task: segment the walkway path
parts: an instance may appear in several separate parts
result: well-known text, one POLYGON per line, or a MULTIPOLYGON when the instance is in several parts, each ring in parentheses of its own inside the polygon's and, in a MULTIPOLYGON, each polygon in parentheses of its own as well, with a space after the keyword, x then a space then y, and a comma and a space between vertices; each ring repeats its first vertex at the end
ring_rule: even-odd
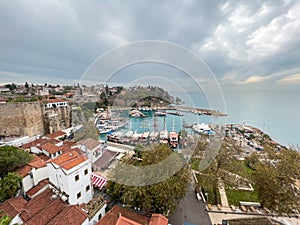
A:
POLYGON ((219 192, 220 194, 222 207, 229 207, 228 201, 226 193, 224 186, 224 185, 223 181, 219 179, 219 192))

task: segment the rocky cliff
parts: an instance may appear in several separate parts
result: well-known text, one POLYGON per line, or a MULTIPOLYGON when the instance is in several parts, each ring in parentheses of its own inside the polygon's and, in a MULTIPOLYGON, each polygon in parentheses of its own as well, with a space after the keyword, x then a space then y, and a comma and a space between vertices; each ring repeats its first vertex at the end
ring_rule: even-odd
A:
POLYGON ((59 108, 46 109, 42 103, 38 102, 28 102, 24 103, 12 103, 0 104, 0 137, 8 138, 13 137, 19 137, 27 135, 29 136, 40 135, 51 133, 59 130, 67 128, 71 126, 71 107, 67 106, 59 108))

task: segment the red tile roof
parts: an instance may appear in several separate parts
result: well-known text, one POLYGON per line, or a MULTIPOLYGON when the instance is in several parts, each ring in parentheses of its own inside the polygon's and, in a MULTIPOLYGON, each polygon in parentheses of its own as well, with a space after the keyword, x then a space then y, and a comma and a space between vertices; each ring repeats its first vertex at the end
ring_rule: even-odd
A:
POLYGON ((37 185, 26 192, 26 193, 30 198, 34 196, 39 191, 47 185, 49 184, 49 180, 47 179, 43 179, 45 180, 40 181, 37 185))
POLYGON ((28 165, 25 165, 21 167, 16 170, 15 172, 23 178, 27 176, 30 171, 31 173, 32 167, 28 165))
POLYGON ((149 225, 168 225, 168 219, 163 216, 164 215, 158 214, 152 214, 152 215, 149 225))
POLYGON ((25 165, 17 169, 16 172, 18 174, 22 177, 23 177, 23 178, 27 176, 28 174, 32 169, 33 168, 38 168, 45 167, 46 165, 46 161, 45 161, 38 156, 33 154, 32 153, 33 158, 34 159, 25 165))
POLYGON ((62 131, 58 131, 47 135, 45 136, 52 139, 55 139, 63 136, 67 134, 68 133, 66 133, 62 131))
POLYGON ((40 145, 49 141, 49 139, 41 138, 39 139, 37 139, 31 142, 27 143, 23 145, 22 146, 23 149, 27 149, 31 147, 40 145))
POLYGON ((52 200, 51 197, 53 194, 49 188, 48 190, 47 190, 32 200, 28 201, 29 202, 25 205, 24 210, 20 215, 20 217, 23 221, 27 221, 47 206, 56 200, 52 200))
POLYGON ((57 216, 56 216, 46 225, 64 225, 68 224, 73 225, 81 225, 88 217, 88 215, 81 209, 77 206, 73 205, 65 207, 57 216))
POLYGON ((51 154, 53 154, 61 150, 60 149, 60 148, 52 143, 48 142, 43 144, 42 143, 41 148, 51 154))
POLYGON ((120 216, 117 221, 115 225, 141 225, 141 224, 127 218, 122 216, 120 216))
POLYGON ((47 189, 46 191, 39 195, 34 199, 27 201, 20 197, 7 200, 2 204, 0 206, 0 210, 3 210, 10 218, 14 218, 20 212, 20 217, 24 225, 64 225, 68 224, 73 225, 81 225, 89 216, 84 212, 77 206, 73 205, 69 205, 68 203, 64 202, 59 198, 52 199, 53 194, 51 190, 47 189))
POLYGON ((15 197, 17 198, 12 198, 5 201, 0 205, 0 210, 4 211, 10 218, 14 218, 25 206, 27 202, 26 200, 21 197, 15 197))
MULTIPOLYGON (((24 224, 25 225, 38 225, 36 224, 43 225, 48 224, 51 220, 54 217, 63 210, 67 203, 63 202, 60 198, 57 198, 38 210, 35 214, 32 214, 32 218, 31 216, 24 224)), ((27 206, 25 210, 29 210, 27 208, 27 206)), ((30 200, 33 201, 35 200, 30 200)))
POLYGON ((58 165, 67 170, 68 170, 74 167, 87 160, 87 158, 86 156, 81 154, 77 151, 76 150, 72 150, 70 151, 65 153, 51 160, 50 162, 52 162, 58 165))
POLYGON ((119 215, 128 219, 134 221, 139 224, 143 225, 147 225, 149 223, 150 219, 151 218, 145 217, 147 216, 140 215, 129 209, 125 209, 121 207, 117 206, 115 206, 97 223, 95 224, 98 225, 115 225, 117 222, 119 218, 119 215))
POLYGON ((46 165, 46 161, 41 158, 38 156, 34 154, 33 155, 33 160, 28 163, 28 165, 32 167, 37 168, 45 167, 46 165))

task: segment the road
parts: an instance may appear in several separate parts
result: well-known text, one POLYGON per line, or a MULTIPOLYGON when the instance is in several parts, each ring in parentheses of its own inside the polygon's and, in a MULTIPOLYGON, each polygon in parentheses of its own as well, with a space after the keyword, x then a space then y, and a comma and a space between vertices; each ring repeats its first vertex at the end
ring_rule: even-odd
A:
POLYGON ((186 222, 197 225, 211 225, 211 222, 207 212, 205 209, 205 204, 201 201, 199 202, 196 197, 194 189, 190 187, 186 194, 186 196, 181 200, 177 206, 177 211, 169 218, 169 222, 173 225, 182 225, 184 221, 185 222, 186 222))

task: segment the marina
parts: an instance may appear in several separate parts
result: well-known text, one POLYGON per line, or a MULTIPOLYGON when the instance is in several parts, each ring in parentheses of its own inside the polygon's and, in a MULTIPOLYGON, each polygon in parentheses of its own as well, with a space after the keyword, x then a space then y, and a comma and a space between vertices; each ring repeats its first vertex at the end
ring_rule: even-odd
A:
POLYGON ((101 116, 96 116, 97 120, 95 123, 99 132, 99 138, 104 141, 129 145, 134 146, 138 144, 149 145, 156 143, 164 144, 168 144, 174 149, 178 148, 180 149, 186 141, 186 135, 201 135, 203 134, 210 135, 214 134, 209 124, 211 123, 211 115, 194 113, 190 110, 186 111, 184 110, 180 112, 177 110, 164 110, 160 109, 156 111, 150 108, 145 109, 143 108, 136 108, 138 109, 122 110, 108 110, 108 113, 102 113, 106 119, 101 119, 101 116), (184 129, 185 137, 180 135, 184 129))

